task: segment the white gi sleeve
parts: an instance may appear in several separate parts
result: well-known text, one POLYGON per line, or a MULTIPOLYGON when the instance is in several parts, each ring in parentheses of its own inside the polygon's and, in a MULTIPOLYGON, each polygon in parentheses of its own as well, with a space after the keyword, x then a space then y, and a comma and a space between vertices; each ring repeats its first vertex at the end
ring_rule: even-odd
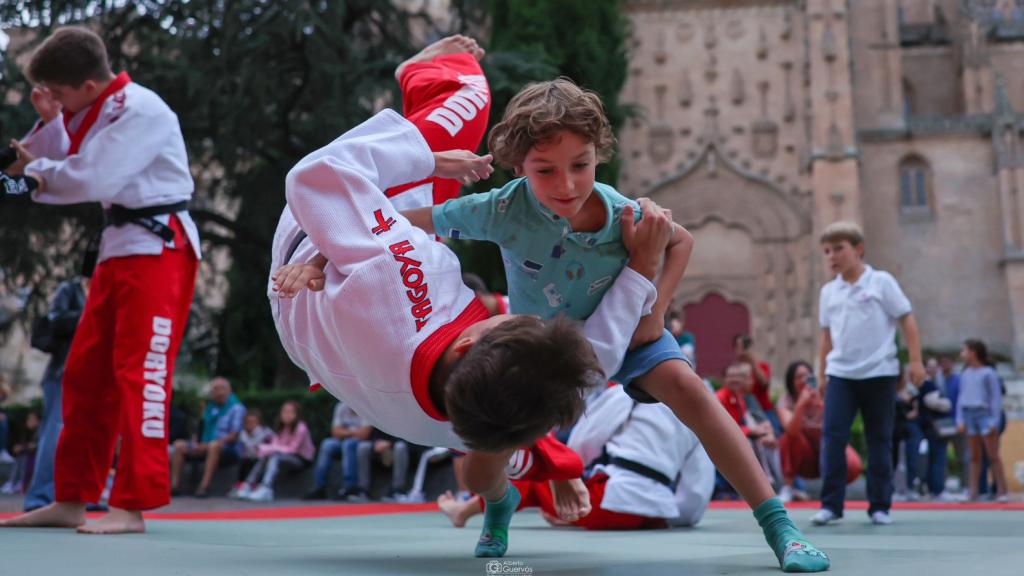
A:
POLYGON ((415 126, 391 110, 384 110, 302 160, 289 173, 285 184, 288 205, 301 229, 306 233, 319 251, 344 274, 351 274, 354 265, 372 259, 388 249, 373 230, 377 227, 409 226, 408 222, 395 211, 383 191, 399 184, 424 179, 434 170, 433 154, 415 126))
POLYGON ((708 507, 714 489, 715 477, 715 467, 700 442, 692 431, 686 428, 684 436, 678 440, 688 446, 687 454, 680 472, 680 479, 675 494, 679 516, 668 521, 671 526, 694 526, 698 524, 708 507))
POLYGON ((657 296, 657 290, 653 283, 639 273, 626 266, 605 294, 595 311, 586 321, 583 330, 584 336, 589 340, 607 379, 615 374, 620 367, 641 316, 649 314, 657 296))
POLYGON ((58 160, 65 158, 70 147, 70 137, 65 128, 62 115, 59 115, 47 123, 39 125, 19 142, 36 158, 47 158, 58 160))
POLYGON ((128 183, 149 167, 178 131, 177 117, 165 110, 157 109, 147 110, 141 107, 128 107, 117 120, 103 127, 83 145, 80 151, 63 159, 39 158, 26 165, 25 172, 41 176, 46 182, 45 188, 34 193, 32 199, 45 204, 71 204, 108 201, 122 191, 128 183))

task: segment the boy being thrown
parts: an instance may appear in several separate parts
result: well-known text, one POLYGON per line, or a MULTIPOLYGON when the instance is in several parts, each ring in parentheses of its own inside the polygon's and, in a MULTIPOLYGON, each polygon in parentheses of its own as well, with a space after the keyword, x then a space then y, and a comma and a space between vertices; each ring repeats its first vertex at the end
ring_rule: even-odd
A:
MULTIPOLYGON (((487 240, 498 243, 505 262, 512 311, 549 318, 562 314, 581 319, 590 316, 626 258, 616 220, 633 205, 609 186, 594 181, 596 165, 609 158, 615 141, 599 98, 564 79, 527 86, 508 104, 502 121, 490 132, 489 147, 499 164, 514 169, 519 178, 492 192, 465 196, 434 207, 404 213, 415 226, 453 238, 487 240)), ((663 315, 687 264, 693 239, 677 224, 658 285, 659 297, 652 314, 641 320, 624 363, 612 380, 622 383, 631 395, 640 402, 663 402, 697 435, 718 468, 750 505, 784 571, 807 572, 827 570, 829 558, 804 539, 774 493, 743 434, 685 360, 670 333, 663 327, 663 315)))
POLYGON ((463 283, 457 256, 395 211, 382 190, 429 176, 478 179, 490 175, 490 159, 462 151, 432 153, 415 125, 386 110, 304 159, 289 173, 286 185, 288 203, 274 236, 273 270, 291 261, 306 262, 319 250, 329 263, 322 274, 323 290, 301 292, 291 299, 281 298, 273 285, 268 290, 276 326, 289 357, 317 382, 384 431, 419 444, 469 450, 465 462, 466 485, 489 502, 477 556, 501 556, 506 552, 508 524, 519 497, 509 486, 505 470, 512 452, 543 437, 552 427, 574 421, 583 409, 583 391, 615 371, 644 309, 652 305, 656 292, 652 283, 671 232, 671 220, 651 203, 644 206, 644 219, 636 225, 630 209, 621 225, 630 260, 581 332, 567 320, 544 321, 536 317, 503 315, 492 317, 463 283))

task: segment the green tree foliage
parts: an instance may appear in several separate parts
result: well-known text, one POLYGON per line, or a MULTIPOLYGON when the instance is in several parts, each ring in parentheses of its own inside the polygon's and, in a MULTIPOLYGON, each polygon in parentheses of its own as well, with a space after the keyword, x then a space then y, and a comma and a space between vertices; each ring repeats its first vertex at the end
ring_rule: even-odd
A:
MULTIPOLYGON (((18 69, 27 53, 58 25, 87 23, 105 38, 115 70, 127 70, 134 80, 157 91, 176 112, 182 125, 197 186, 192 214, 199 224, 206 254, 226 248, 231 260, 226 304, 218 314, 197 300, 184 349, 191 351, 192 368, 229 375, 242 388, 305 384, 305 377, 286 359, 273 327, 266 298, 272 234, 284 203, 283 184, 286 173, 302 156, 320 147, 385 105, 398 107, 400 95, 392 74, 397 64, 429 41, 445 33, 464 31, 475 34, 489 50, 484 67, 493 91, 492 120, 499 118, 509 98, 526 83, 566 75, 601 94, 616 128, 624 116, 616 101, 626 73, 624 46, 626 30, 618 1, 561 0, 557 2, 453 0, 451 29, 440 31, 428 15, 410 8, 420 3, 376 0, 139 0, 10 0, 0 3, 0 26, 12 37, 8 51, 0 53, 0 90, 8 104, 0 108, 0 138, 19 137, 36 121, 28 99, 31 87, 18 69)), ((8 285, 37 285, 36 311, 57 281, 76 270, 87 232, 100 223, 97 206, 62 207, 0 204, 0 265, 8 285)), ((480 245, 462 252, 467 270, 479 271, 498 289, 504 284, 500 261, 493 248, 480 245)), ((598 174, 603 181, 615 183, 614 162, 598 174)))
MULTIPOLYGON (((490 21, 489 56, 483 63, 492 91, 491 126, 499 121, 508 102, 525 84, 565 76, 600 95, 613 128, 617 133, 629 112, 618 101, 625 82, 628 66, 626 43, 629 34, 628 21, 623 12, 620 0, 562 0, 546 2, 531 0, 489 0, 490 21)), ((475 271, 494 288, 504 291, 505 283, 501 261, 494 246, 486 243, 456 242, 451 244, 463 261, 464 268, 475 271)), ((598 168, 597 179, 612 186, 618 182, 619 163, 618 156, 598 168)), ((507 182, 512 175, 500 169, 491 180, 473 187, 472 191, 488 190, 507 182)))

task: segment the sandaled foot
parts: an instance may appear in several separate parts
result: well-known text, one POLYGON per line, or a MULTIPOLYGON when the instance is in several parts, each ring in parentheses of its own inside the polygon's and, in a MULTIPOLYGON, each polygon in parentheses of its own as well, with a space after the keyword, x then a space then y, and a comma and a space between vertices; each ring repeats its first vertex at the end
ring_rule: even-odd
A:
POLYGON ((78 527, 77 532, 84 534, 114 534, 141 533, 145 532, 145 526, 141 511, 125 510, 111 507, 111 511, 96 521, 78 527))
POLYGON ((464 527, 467 521, 464 512, 470 502, 461 502, 453 495, 451 491, 447 491, 437 498, 437 503, 441 512, 447 516, 454 528, 460 528, 464 527))
POLYGON ((550 482, 555 510, 559 518, 567 522, 574 522, 588 515, 591 511, 590 496, 585 484, 579 478, 570 480, 554 480, 550 482))
POLYGON ((0 526, 7 527, 42 527, 75 528, 85 524, 85 505, 80 503, 56 502, 4 521, 0 521, 0 526))
POLYGON ((401 78, 402 72, 407 65, 417 62, 428 62, 437 57, 450 54, 468 53, 478 60, 483 58, 485 52, 473 38, 460 35, 453 35, 437 41, 429 45, 419 52, 402 63, 396 68, 395 75, 396 80, 401 78))

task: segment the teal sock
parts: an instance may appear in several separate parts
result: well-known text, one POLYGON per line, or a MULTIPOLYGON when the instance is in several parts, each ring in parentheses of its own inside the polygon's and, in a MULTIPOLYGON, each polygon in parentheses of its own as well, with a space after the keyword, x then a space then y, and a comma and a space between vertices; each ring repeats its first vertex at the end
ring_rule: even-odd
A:
POLYGON ((781 501, 776 497, 766 501, 754 510, 754 515, 763 530, 766 540, 776 554, 783 572, 819 572, 827 570, 831 565, 828 556, 805 539, 803 535, 789 517, 781 501))
POLYGON ((504 496, 496 501, 487 500, 486 505, 482 531, 475 549, 475 557, 499 558, 505 555, 508 545, 508 529, 513 515, 521 500, 519 492, 512 484, 508 484, 508 488, 504 496))

